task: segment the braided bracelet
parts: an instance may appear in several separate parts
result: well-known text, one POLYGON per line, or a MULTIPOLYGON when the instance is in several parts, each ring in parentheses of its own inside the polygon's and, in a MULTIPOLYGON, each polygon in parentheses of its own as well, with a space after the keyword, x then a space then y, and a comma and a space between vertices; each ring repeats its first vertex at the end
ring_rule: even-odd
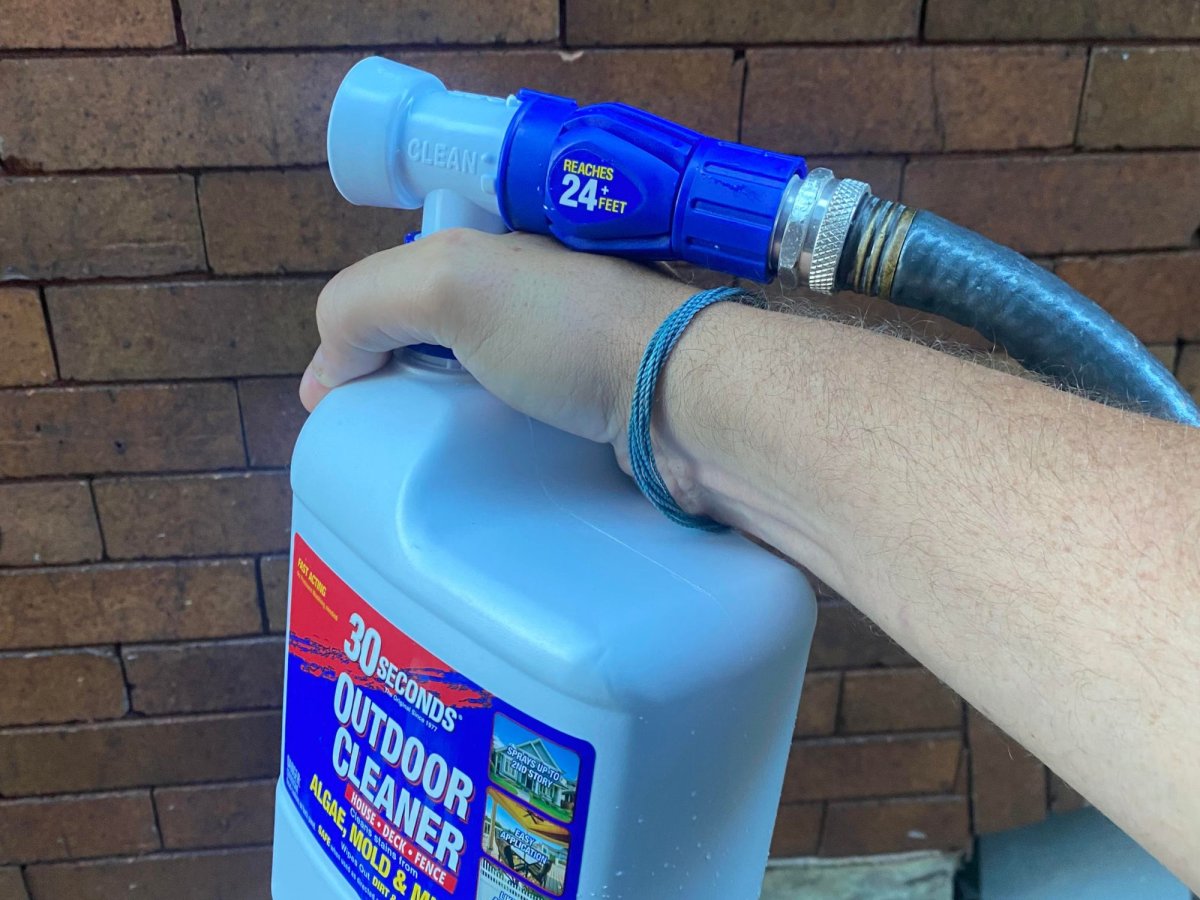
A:
POLYGON ((669 356, 685 330, 699 312, 718 302, 742 300, 746 294, 738 288, 724 287, 702 291, 694 295, 669 314, 652 336, 641 359, 634 387, 628 430, 629 454, 634 480, 641 491, 659 511, 676 523, 687 527, 714 532, 725 531, 727 527, 708 517, 692 515, 681 508, 669 492, 654 458, 650 429, 652 406, 659 376, 669 356))

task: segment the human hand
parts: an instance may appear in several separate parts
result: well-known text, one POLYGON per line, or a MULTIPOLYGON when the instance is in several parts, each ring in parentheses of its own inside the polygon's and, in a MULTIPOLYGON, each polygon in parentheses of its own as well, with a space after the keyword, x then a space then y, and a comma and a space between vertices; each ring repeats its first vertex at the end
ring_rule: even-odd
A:
POLYGON ((516 409, 553 426, 592 440, 612 443, 622 458, 633 382, 642 350, 662 318, 695 290, 646 269, 621 260, 570 251, 549 239, 523 234, 494 235, 454 228, 375 254, 337 274, 322 291, 316 311, 321 343, 301 382, 302 403, 311 411, 331 389, 382 367, 392 349, 420 342, 447 345, 485 388, 516 409))

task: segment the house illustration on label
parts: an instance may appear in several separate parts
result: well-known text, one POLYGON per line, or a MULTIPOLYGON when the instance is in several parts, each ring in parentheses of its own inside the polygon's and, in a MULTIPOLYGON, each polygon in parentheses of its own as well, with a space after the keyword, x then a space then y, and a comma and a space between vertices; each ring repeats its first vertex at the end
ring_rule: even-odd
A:
POLYGON ((579 756, 554 742, 544 738, 499 714, 495 720, 490 758, 490 779, 514 795, 563 821, 571 821, 576 806, 579 771, 579 756))

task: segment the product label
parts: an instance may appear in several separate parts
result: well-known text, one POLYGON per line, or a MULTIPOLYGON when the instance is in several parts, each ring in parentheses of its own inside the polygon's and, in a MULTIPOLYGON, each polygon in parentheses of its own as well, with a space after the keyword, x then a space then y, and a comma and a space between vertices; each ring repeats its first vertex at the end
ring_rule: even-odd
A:
POLYGON ((316 841, 360 898, 426 900, 533 900, 576 895, 594 758, 593 748, 528 716, 451 668, 378 614, 296 535, 294 543, 284 746, 286 787, 316 841))
POLYGON ((642 198, 636 187, 613 162, 605 160, 595 153, 581 148, 575 148, 568 151, 553 162, 548 173, 548 193, 561 214, 569 220, 582 223, 602 221, 622 217, 634 212, 642 198))

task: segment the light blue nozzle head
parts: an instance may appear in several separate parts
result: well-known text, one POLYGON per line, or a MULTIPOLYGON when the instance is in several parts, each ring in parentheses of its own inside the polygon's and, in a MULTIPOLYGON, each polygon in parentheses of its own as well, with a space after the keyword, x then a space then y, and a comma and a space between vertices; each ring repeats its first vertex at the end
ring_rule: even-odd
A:
POLYGON ((416 99, 432 92, 446 92, 443 83, 433 74, 378 57, 371 57, 358 62, 345 76, 332 104, 327 135, 327 149, 330 172, 339 191, 348 201, 357 205, 413 209, 422 206, 423 197, 414 193, 397 164, 397 157, 409 113, 416 99))

